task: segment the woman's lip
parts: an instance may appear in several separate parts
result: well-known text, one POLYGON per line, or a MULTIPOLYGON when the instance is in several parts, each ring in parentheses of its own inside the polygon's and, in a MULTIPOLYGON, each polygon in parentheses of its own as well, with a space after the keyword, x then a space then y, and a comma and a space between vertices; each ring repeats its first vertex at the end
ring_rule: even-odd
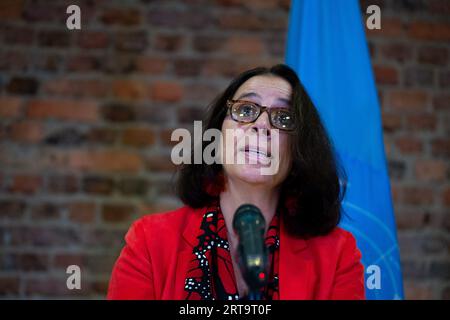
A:
POLYGON ((270 152, 265 150, 261 150, 255 147, 249 147, 247 146, 239 150, 247 153, 251 153, 250 152, 269 158, 271 158, 271 154, 270 152))
POLYGON ((271 159, 265 155, 252 150, 246 151, 248 150, 244 150, 241 152, 244 152, 246 158, 249 159, 253 159, 258 163, 264 165, 266 165, 270 163, 271 159))

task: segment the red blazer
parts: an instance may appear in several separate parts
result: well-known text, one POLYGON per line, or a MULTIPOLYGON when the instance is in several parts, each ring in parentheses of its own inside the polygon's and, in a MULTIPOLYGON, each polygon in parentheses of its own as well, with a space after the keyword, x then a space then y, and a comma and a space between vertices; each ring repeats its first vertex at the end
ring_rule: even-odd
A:
MULTIPOLYGON (((126 244, 115 264, 109 284, 108 299, 151 299, 176 300, 185 298, 185 278, 202 219, 206 209, 195 209, 185 206, 173 211, 161 214, 153 214, 142 217, 133 224, 125 237, 126 244)), ((338 227, 327 235, 305 240, 288 235, 280 222, 279 283, 280 300, 309 299, 364 299, 364 269, 360 261, 361 255, 354 238, 350 233, 338 227)))

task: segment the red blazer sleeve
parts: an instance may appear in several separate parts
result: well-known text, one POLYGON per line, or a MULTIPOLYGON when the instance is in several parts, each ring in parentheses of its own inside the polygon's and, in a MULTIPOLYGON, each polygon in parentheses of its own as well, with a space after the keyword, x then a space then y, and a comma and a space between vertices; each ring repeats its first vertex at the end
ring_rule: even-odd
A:
POLYGON ((145 232, 142 224, 142 220, 137 220, 130 228, 125 237, 126 244, 114 266, 111 277, 108 290, 107 299, 118 299, 122 300, 129 299, 155 299, 154 294, 152 270, 150 255, 146 247, 145 232))
POLYGON ((361 259, 361 254, 356 245, 356 241, 351 233, 345 231, 345 239, 338 264, 332 291, 332 295, 331 299, 338 300, 356 300, 365 299, 364 272, 364 268, 360 261, 361 259))

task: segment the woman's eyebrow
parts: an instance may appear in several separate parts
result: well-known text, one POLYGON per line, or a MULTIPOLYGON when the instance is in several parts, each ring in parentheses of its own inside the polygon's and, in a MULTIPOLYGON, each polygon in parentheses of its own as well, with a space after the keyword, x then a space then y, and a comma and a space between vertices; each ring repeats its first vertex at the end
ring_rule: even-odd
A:
MULTIPOLYGON (((240 95, 237 99, 238 100, 245 98, 251 97, 255 97, 261 99, 261 97, 258 93, 254 92, 248 92, 240 95)), ((281 103, 282 104, 289 105, 291 104, 291 100, 286 98, 277 98, 277 101, 281 103)))
POLYGON ((238 100, 243 98, 252 97, 256 97, 260 99, 261 99, 261 96, 258 94, 254 92, 248 92, 246 93, 245 93, 241 95, 236 99, 238 100))
POLYGON ((277 98, 277 102, 278 101, 287 105, 290 105, 291 103, 291 99, 279 98, 277 98))

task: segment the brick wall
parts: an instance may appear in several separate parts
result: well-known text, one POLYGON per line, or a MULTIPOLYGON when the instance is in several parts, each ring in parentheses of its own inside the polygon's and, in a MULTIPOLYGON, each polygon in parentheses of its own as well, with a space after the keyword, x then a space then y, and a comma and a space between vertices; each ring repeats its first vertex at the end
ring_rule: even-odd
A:
MULTIPOLYGON (((166 210, 179 206, 171 190, 174 168, 170 161, 170 134, 174 128, 192 126, 193 120, 200 118, 207 103, 227 85, 232 76, 250 67, 283 62, 289 7, 289 0, 269 0, 109 1, 103 0, 49 1, 2 0, 0 7, 0 298, 102 298, 105 294, 112 265, 123 245, 123 236, 132 221, 143 214, 166 210), (68 31, 65 25, 67 5, 74 3, 82 8, 82 31, 68 31), (82 290, 67 291, 65 269, 72 263, 82 267, 82 290)), ((382 106, 384 134, 397 220, 407 298, 450 298, 449 228, 450 186, 449 89, 450 10, 448 1, 368 1, 361 2, 363 10, 370 4, 379 4, 382 10, 382 30, 367 32, 382 106)))

